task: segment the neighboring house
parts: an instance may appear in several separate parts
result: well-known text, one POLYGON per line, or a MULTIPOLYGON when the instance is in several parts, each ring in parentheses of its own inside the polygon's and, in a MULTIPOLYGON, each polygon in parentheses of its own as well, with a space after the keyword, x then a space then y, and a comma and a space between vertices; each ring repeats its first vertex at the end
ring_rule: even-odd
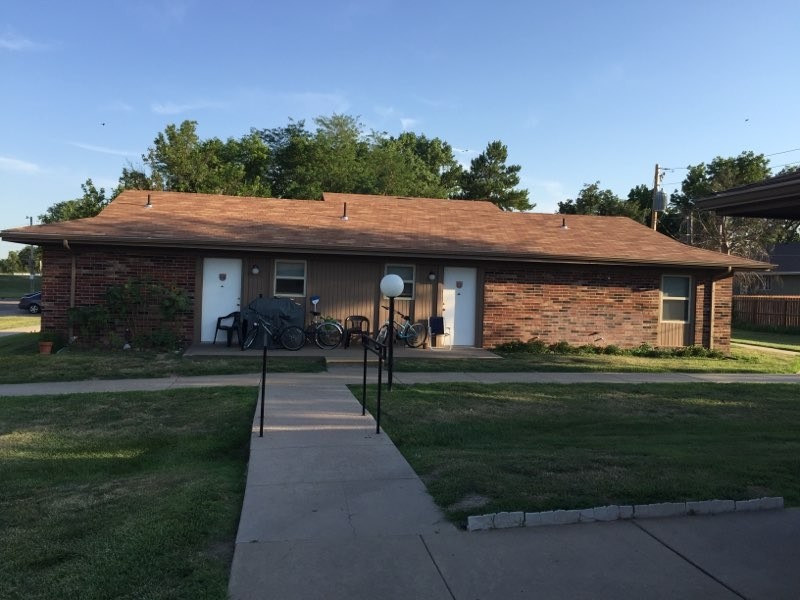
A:
POLYGON ((777 244, 769 254, 769 262, 776 266, 769 272, 761 272, 754 276, 743 278, 742 282, 737 285, 736 293, 748 295, 800 296, 800 243, 777 244))
POLYGON ((508 213, 487 202, 372 196, 326 193, 322 201, 252 198, 146 191, 125 191, 94 218, 0 231, 3 240, 43 246, 44 329, 68 331, 68 307, 99 303, 107 286, 146 276, 181 286, 192 298, 192 308, 181 323, 186 342, 211 342, 218 318, 262 295, 292 298, 310 312, 310 296, 321 296, 320 311, 341 319, 352 314, 369 316, 373 329, 386 318, 378 283, 387 272, 399 274, 407 284, 397 308, 418 320, 441 314, 452 328, 455 345, 491 347, 507 341, 536 339, 631 347, 646 343, 659 346, 701 345, 728 351, 730 338, 732 272, 767 269, 767 264, 686 246, 625 217, 508 213))

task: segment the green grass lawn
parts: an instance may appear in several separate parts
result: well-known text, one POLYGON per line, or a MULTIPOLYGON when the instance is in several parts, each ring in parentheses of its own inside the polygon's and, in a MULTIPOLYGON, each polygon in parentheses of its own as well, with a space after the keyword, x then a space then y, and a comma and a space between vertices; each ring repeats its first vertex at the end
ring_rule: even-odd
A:
POLYGON ((594 385, 450 384, 398 386, 383 400, 382 426, 426 484, 433 497, 450 519, 462 523, 468 515, 504 511, 532 511, 587 508, 604 505, 716 499, 743 499, 766 496, 784 496, 788 505, 800 505, 800 388, 792 385, 720 385, 706 384, 594 385))
POLYGON ((514 353, 504 354, 502 360, 470 359, 425 359, 403 358, 395 360, 395 370, 399 372, 523 372, 530 371, 553 372, 696 372, 759 373, 800 373, 800 356, 785 356, 745 349, 735 348, 727 358, 673 357, 655 358, 624 355, 568 354, 536 354, 514 353))
POLYGON ((20 315, 0 317, 0 331, 24 329, 28 331, 37 331, 40 329, 41 321, 41 316, 27 315, 20 311, 20 315))
POLYGON ((732 333, 732 341, 739 343, 794 351, 800 353, 800 333, 783 333, 762 331, 758 331, 743 329, 734 329, 732 333))
POLYGON ((212 390, 178 390, 148 393, 88 394, 0 399, 0 598, 101 600, 110 598, 187 599, 224 599, 245 483, 251 423, 256 397, 252 388, 216 388, 212 390))
MULTIPOLYGON (((30 292, 30 280, 28 275, 22 275, 0 274, 0 298, 17 299, 30 292)), ((39 291, 41 288, 41 277, 37 274, 34 278, 34 291, 39 291)))
MULTIPOLYGON (((184 358, 180 354, 137 351, 96 351, 72 349, 49 355, 38 355, 38 334, 18 334, 0 337, 0 358, 4 367, 0 371, 0 383, 18 383, 99 379, 151 378, 177 375, 190 376, 248 373, 261 373, 261 353, 252 353, 246 357, 208 357, 184 358)), ((268 360, 268 372, 318 372, 326 370, 324 359, 301 357, 273 357, 268 360)))

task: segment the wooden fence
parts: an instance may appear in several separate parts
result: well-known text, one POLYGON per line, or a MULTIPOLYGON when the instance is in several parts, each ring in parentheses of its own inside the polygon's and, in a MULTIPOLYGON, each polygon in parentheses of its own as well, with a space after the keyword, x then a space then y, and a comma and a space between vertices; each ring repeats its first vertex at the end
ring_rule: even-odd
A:
POLYGON ((743 324, 768 327, 792 327, 796 328, 800 327, 800 296, 772 296, 750 295, 734 295, 733 300, 733 322, 743 324))

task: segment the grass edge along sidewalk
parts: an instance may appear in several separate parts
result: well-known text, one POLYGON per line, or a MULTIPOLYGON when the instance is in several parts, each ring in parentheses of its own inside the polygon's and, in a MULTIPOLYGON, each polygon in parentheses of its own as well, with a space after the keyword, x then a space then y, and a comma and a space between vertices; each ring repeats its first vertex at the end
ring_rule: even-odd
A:
POLYGON ((206 389, 3 398, 0 407, 0 539, 0 598, 52 599, 55 589, 59 597, 89 599, 133 597, 182 599, 225 598, 245 480, 255 395, 251 387, 206 389))
MULTIPOLYGON (((796 385, 766 384, 650 384, 646 385, 554 384, 452 384, 398 385, 382 405, 382 426, 424 482, 447 517, 462 526, 469 515, 518 511, 532 512, 598 506, 643 504, 727 498, 738 500, 783 495, 788 506, 800 504, 800 407, 796 385)), ((374 402, 374 387, 368 397, 374 402)))

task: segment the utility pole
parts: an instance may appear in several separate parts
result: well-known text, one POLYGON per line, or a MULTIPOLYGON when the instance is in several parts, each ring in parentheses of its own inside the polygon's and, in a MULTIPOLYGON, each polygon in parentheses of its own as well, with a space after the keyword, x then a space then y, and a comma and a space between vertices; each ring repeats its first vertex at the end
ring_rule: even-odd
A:
POLYGON ((654 174, 654 180, 652 198, 652 213, 651 224, 654 231, 656 230, 657 226, 658 211, 656 210, 657 206, 657 197, 659 181, 659 166, 656 162, 654 174))
MULTIPOLYGON (((34 246, 30 244, 29 248, 28 265, 29 269, 30 293, 34 293, 34 256, 33 258, 34 250, 34 246)), ((31 227, 33 224, 33 217, 28 215, 29 222, 31 227)))

